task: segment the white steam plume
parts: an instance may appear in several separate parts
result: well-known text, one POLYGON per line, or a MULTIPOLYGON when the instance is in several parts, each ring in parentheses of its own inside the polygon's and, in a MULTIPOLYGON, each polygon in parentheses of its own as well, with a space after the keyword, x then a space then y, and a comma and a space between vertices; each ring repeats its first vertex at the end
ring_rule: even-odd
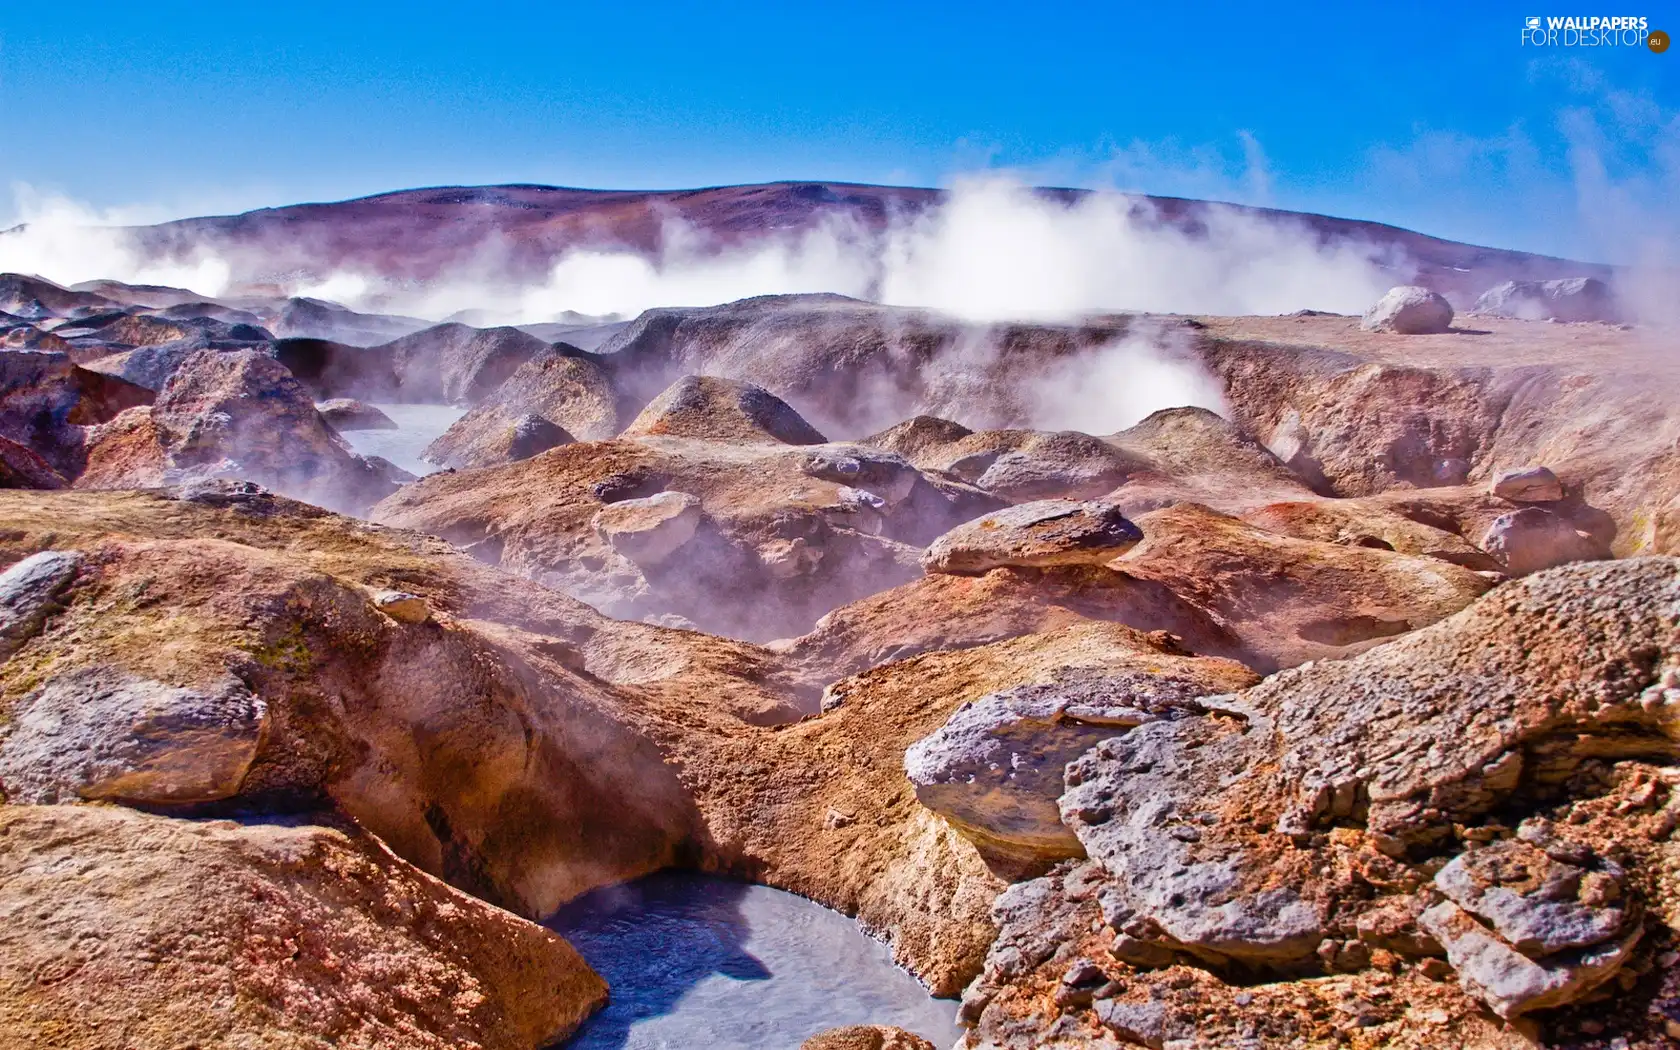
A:
POLYGON ((165 219, 155 209, 139 207, 97 210, 62 196, 43 194, 24 184, 12 185, 16 226, 0 233, 0 272, 14 272, 43 277, 65 286, 100 279, 186 288, 207 296, 217 296, 228 288, 233 272, 227 261, 206 250, 195 251, 184 260, 163 260, 146 257, 122 227, 165 219))
MULTIPOLYGON (((1049 199, 1013 180, 989 177, 959 180, 944 203, 918 216, 895 218, 885 231, 866 231, 847 215, 832 216, 805 232, 769 234, 740 245, 720 246, 702 231, 669 221, 657 255, 613 247, 580 247, 564 253, 539 283, 511 282, 504 268, 505 245, 488 244, 478 257, 423 285, 396 284, 377 274, 335 271, 294 280, 290 290, 364 309, 440 318, 468 308, 502 323, 543 322, 568 311, 592 315, 632 315, 653 306, 706 306, 762 294, 832 292, 898 305, 933 308, 969 320, 1060 320, 1095 312, 1282 313, 1304 308, 1360 312, 1393 283, 1372 245, 1342 241, 1324 244, 1307 225, 1211 204, 1197 214, 1203 229, 1193 232, 1159 219, 1141 199, 1110 192, 1090 193, 1072 203, 1049 199)), ((106 277, 138 283, 167 283, 217 295, 243 267, 206 249, 168 265, 142 257, 123 232, 99 227, 131 219, 25 193, 19 203, 29 227, 0 237, 0 270, 35 273, 63 283, 106 277)))

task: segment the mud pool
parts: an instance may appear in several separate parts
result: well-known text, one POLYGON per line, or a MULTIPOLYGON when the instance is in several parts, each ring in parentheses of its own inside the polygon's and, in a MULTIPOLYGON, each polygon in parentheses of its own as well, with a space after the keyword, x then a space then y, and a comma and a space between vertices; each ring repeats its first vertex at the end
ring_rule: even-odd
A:
POLYGON ((887 946, 863 934, 851 919, 798 896, 778 890, 689 873, 660 873, 623 886, 595 891, 565 907, 550 922, 610 984, 611 1003, 564 1046, 569 1050, 658 1050, 705 1047, 715 1050, 790 1050, 811 1034, 839 1025, 869 1023, 898 1025, 948 1048, 959 1038, 955 1001, 933 999, 911 975, 894 964, 887 946))
POLYGON ((377 455, 418 476, 423 476, 437 471, 441 468, 420 458, 421 451, 467 412, 465 408, 443 404, 413 404, 375 403, 398 426, 397 430, 352 430, 342 435, 354 451, 362 455, 377 455))

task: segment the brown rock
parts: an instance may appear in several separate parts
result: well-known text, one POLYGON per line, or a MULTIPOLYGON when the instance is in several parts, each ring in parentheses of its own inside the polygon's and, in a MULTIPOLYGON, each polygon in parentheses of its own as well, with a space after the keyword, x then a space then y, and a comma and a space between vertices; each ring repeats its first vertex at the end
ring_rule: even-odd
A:
POLYGON ((569 348, 557 347, 536 353, 425 450, 426 458, 443 465, 457 468, 484 466, 525 458, 573 439, 598 440, 612 437, 619 429, 615 394, 603 369, 569 348), (563 440, 553 433, 543 448, 513 447, 519 443, 515 431, 528 419, 539 419, 566 436, 563 440))
POLYGON ((1550 469, 1542 466, 1503 470, 1495 475, 1490 486, 1490 492, 1494 495, 1513 502, 1530 503, 1550 503, 1564 499, 1564 490, 1561 482, 1550 469))
POLYGON ((921 557, 925 571, 961 575, 980 575, 999 567, 1035 568, 1059 565, 1106 564, 1141 542, 1143 534, 1114 507, 1093 503, 1080 504, 1065 500, 1046 500, 1013 506, 967 523, 936 539, 921 557))
POLYGON ((712 441, 769 442, 796 445, 821 444, 827 440, 779 398, 751 384, 709 376, 685 376, 653 400, 622 432, 623 437, 644 437, 661 436, 699 438, 712 441))
POLYGON ((857 1025, 826 1030, 805 1040, 799 1050, 935 1050, 934 1044, 920 1036, 896 1027, 869 1025, 857 1025))
POLYGON ((13 1046, 55 1046, 75 1050, 164 1050, 188 1043, 298 1048, 322 1046, 531 1050, 564 1038, 606 999, 606 986, 565 942, 546 930, 481 903, 419 872, 360 829, 297 822, 184 821, 104 806, 0 806, 0 915, 0 1042, 13 1046))
POLYGON ((210 351, 196 352, 179 367, 150 407, 130 409, 88 435, 87 468, 75 482, 81 488, 120 488, 231 478, 248 479, 280 492, 333 508, 360 510, 397 487, 377 464, 354 454, 322 419, 304 388, 276 360, 255 351, 210 351))
POLYGON ((316 407, 327 424, 339 432, 376 429, 398 429, 398 425, 387 415, 376 407, 352 398, 333 398, 319 403, 316 407))

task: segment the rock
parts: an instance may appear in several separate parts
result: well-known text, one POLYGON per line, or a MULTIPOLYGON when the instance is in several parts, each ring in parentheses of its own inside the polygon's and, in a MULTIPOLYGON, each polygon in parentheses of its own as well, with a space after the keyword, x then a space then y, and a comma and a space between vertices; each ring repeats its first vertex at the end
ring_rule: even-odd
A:
POLYGON ((41 629, 47 617, 58 608, 57 598, 75 578, 82 562, 82 554, 72 551, 41 551, 20 560, 0 574, 0 662, 8 659, 41 629))
POLYGON ((1519 953, 1456 904, 1448 901, 1426 910, 1419 920, 1422 927, 1442 943, 1465 991, 1482 999, 1498 1015, 1509 1020, 1527 1012, 1560 1006, 1578 1000, 1615 975, 1631 953, 1642 932, 1637 928, 1619 939, 1537 960, 1519 953))
POLYGON ((370 349, 373 356, 389 358, 401 400, 473 405, 490 395, 527 362, 549 350, 548 344, 513 327, 482 329, 451 322, 416 331, 370 349))
POLYGON ((249 350, 222 352, 206 350, 195 353, 183 362, 151 406, 130 409, 88 434, 87 466, 75 484, 85 488, 145 487, 219 478, 249 479, 273 490, 335 509, 360 510, 392 491, 397 485, 378 466, 353 453, 322 419, 307 391, 281 364, 264 354, 249 350))
POLYGON ((173 819, 109 806, 0 806, 0 886, 0 1043, 9 1046, 52 1046, 75 1050, 173 1050, 182 1046, 319 1047, 332 1045, 417 1050, 470 1046, 493 1050, 533 1050, 562 1040, 607 999, 606 985, 560 937, 451 888, 397 858, 380 840, 340 819, 325 827, 283 816, 250 821, 173 819))
POLYGON ((980 575, 1003 566, 1034 568, 1056 565, 1105 564, 1134 547, 1144 535, 1114 507, 1099 503, 1076 503, 1065 500, 1042 500, 1010 507, 957 527, 934 541, 921 558, 925 571, 961 575, 980 575))
POLYGON ((1473 309, 1475 313, 1537 321, 1587 322, 1592 321, 1615 323, 1623 319, 1614 295, 1607 283, 1595 278, 1571 278, 1542 281, 1506 281, 1486 291, 1477 299, 1473 309))
POLYGON ((870 1025, 857 1025, 826 1030, 805 1040, 798 1050, 936 1050, 934 1044, 920 1036, 897 1027, 870 1025))
POLYGON ((606 505, 595 515, 594 528, 615 550, 638 565, 651 566, 660 564, 693 538, 703 516, 699 499, 687 493, 668 491, 642 498, 624 500, 606 505))
POLYGON ((988 695, 958 709, 941 728, 905 751, 904 767, 919 802, 938 813, 971 840, 993 868, 1006 878, 1038 873, 1054 861, 1084 855, 1078 839, 1061 821, 1056 801, 1063 791, 1064 766, 1102 741, 1150 721, 1201 712, 1196 697, 1252 683, 1253 676, 1231 662, 1144 651, 1131 668, 1114 666, 1100 672, 1066 668, 1049 684, 1027 685, 988 695))
POLYGON ((1392 289, 1367 311, 1361 322, 1361 328, 1367 331, 1391 332, 1401 334, 1431 334, 1448 332, 1455 313, 1446 298, 1426 288, 1415 286, 1401 286, 1392 289))
POLYGON ((0 436, 0 488, 60 489, 68 485, 67 479, 42 457, 30 448, 0 436))
POLYGON ((373 604, 383 613, 400 623, 415 625, 429 622, 432 617, 431 611, 424 599, 412 593, 387 590, 376 592, 373 597, 373 604))
POLYGON ((1567 519, 1546 509, 1530 506, 1502 515, 1493 521, 1481 539, 1480 546, 1500 563, 1509 575, 1521 576, 1574 561, 1597 559, 1604 556, 1602 549, 1589 538, 1581 534, 1567 519))
POLYGON ((599 365, 562 344, 536 353, 428 447, 424 457, 446 466, 464 468, 522 459, 575 439, 596 440, 612 437, 618 430, 617 398, 606 372, 599 365), (525 420, 541 420, 543 424, 529 423, 525 420), (522 425, 528 436, 520 437, 522 425))
MULTIPOLYGON (((1140 465, 1138 461, 1098 438, 1074 432, 1030 434, 1015 447, 988 458, 965 457, 951 464, 952 472, 965 479, 977 470, 974 485, 1008 500, 1017 501, 1051 498, 1094 499, 1121 485, 1140 465)), ((957 448, 984 436, 984 432, 958 443, 957 448)))
POLYGON ((1167 1040, 1167 1017, 1164 1005, 1157 1002, 1129 1003, 1104 998, 1095 1004, 1096 1015, 1101 1024, 1129 1043, 1145 1046, 1155 1050, 1161 1050, 1167 1040))
POLYGON ((114 668, 97 666, 57 675, 16 703, 0 738, 0 786, 8 802, 42 804, 86 798, 118 800, 137 804, 176 805, 213 801, 237 794, 266 730, 266 705, 231 675, 196 687, 178 687, 139 678, 114 668))
POLYGON ((806 422, 789 405, 762 388, 746 383, 709 376, 684 376, 652 400, 622 433, 626 437, 674 436, 738 442, 776 442, 793 445, 820 445, 827 440, 806 422))
POLYGON ((375 406, 350 398, 334 398, 320 403, 316 406, 322 417, 334 430, 341 432, 357 430, 398 429, 398 425, 387 415, 375 406))
POLYGON ((1496 474, 1490 485, 1491 494, 1512 502, 1529 503, 1548 503, 1562 500, 1565 494, 1562 483, 1550 469, 1542 466, 1504 470, 1496 474))
POLYGON ((507 461, 515 461, 526 459, 575 440, 565 429, 536 414, 528 413, 517 418, 508 429, 507 442, 507 461))
POLYGON ((1631 918, 1623 908, 1612 903, 1621 899, 1620 872, 1613 868, 1594 872, 1577 865, 1559 861, 1528 842, 1505 840, 1461 853, 1435 876, 1434 885, 1452 901, 1484 922, 1510 947, 1533 959, 1567 950, 1588 947, 1616 938, 1625 931, 1631 918))
POLYGON ((910 496, 921 476, 915 467, 898 455, 862 446, 840 446, 828 445, 810 452, 801 466, 807 476, 833 481, 837 484, 868 492, 887 504, 897 504, 910 496))

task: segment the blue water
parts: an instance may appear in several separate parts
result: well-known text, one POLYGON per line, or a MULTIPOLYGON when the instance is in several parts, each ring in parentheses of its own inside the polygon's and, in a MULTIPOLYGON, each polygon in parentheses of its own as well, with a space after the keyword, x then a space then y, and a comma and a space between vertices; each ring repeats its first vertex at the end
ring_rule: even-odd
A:
POLYGON ((912 976, 894 964, 887 946, 863 934, 852 920, 798 896, 778 890, 688 873, 670 872, 593 892, 565 907, 550 922, 609 983, 611 1000, 565 1047, 574 1050, 791 1050, 808 1036, 835 1026, 866 1023, 899 1025, 947 1048, 959 1039, 955 1001, 933 999, 912 976))

